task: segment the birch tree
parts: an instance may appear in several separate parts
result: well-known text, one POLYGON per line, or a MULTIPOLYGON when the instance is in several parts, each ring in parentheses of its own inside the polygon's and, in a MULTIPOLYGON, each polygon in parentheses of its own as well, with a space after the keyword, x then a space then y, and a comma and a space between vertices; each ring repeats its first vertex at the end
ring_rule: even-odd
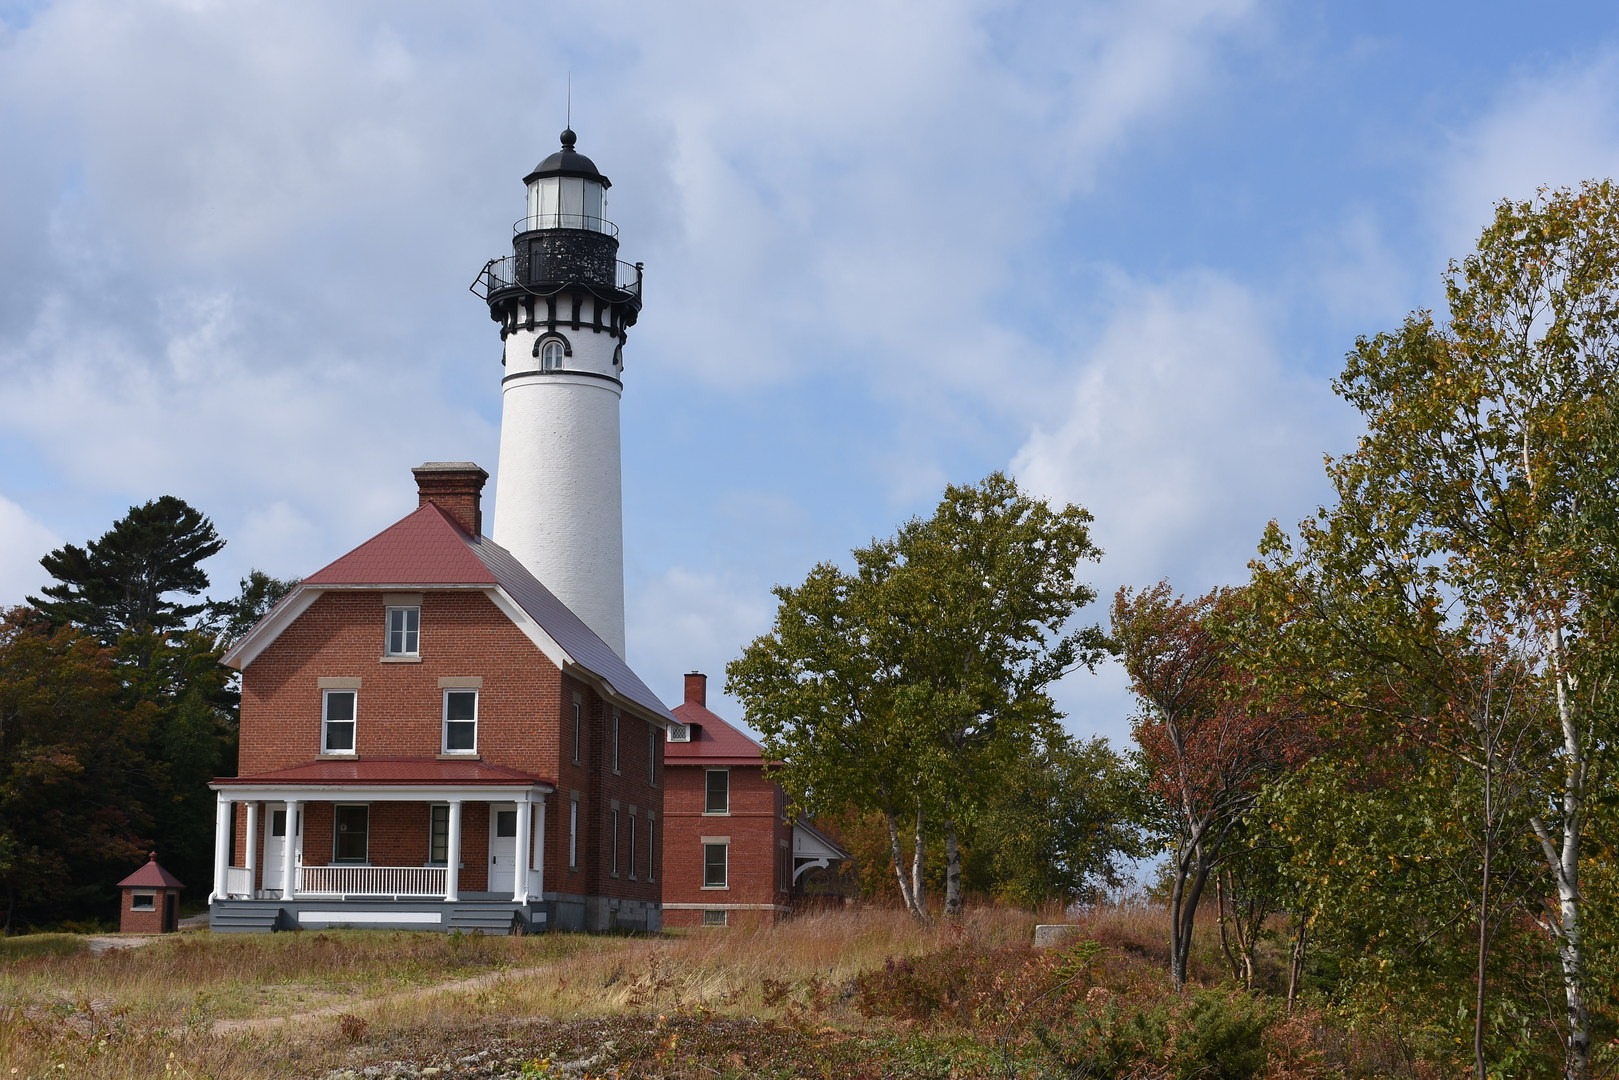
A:
MULTIPOLYGON (((1539 921, 1556 950, 1563 994, 1564 1073, 1567 1080, 1585 1080, 1591 1069, 1590 997, 1583 929, 1582 846, 1591 798, 1613 735, 1614 608, 1619 589, 1619 443, 1615 395, 1619 380, 1619 190, 1605 181, 1500 204, 1476 251, 1446 273, 1447 321, 1416 312, 1398 330, 1358 341, 1335 388, 1364 415, 1367 431, 1355 452, 1328 464, 1338 502, 1300 530, 1305 564, 1330 567, 1345 588, 1400 601, 1433 622, 1436 643, 1451 631, 1473 637, 1484 654, 1509 645, 1517 663, 1535 674, 1543 709, 1513 703, 1514 716, 1547 716, 1546 751, 1522 767, 1536 770, 1537 797, 1528 799, 1527 828, 1543 868, 1547 905, 1539 921)), ((1496 720, 1474 715, 1481 742, 1517 754, 1534 739, 1504 738, 1496 720)), ((1478 768, 1492 770, 1507 759, 1486 754, 1478 768)))

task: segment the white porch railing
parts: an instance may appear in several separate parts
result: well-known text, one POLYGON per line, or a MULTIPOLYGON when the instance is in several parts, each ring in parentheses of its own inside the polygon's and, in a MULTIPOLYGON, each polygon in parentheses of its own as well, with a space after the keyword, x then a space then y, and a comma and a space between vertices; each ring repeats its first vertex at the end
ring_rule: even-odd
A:
POLYGON ((446 888, 446 867, 312 866, 296 867, 297 878, 296 891, 299 897, 444 897, 446 888))
POLYGON ((226 892, 230 897, 241 898, 251 897, 253 885, 251 873, 246 867, 227 867, 226 878, 226 892))

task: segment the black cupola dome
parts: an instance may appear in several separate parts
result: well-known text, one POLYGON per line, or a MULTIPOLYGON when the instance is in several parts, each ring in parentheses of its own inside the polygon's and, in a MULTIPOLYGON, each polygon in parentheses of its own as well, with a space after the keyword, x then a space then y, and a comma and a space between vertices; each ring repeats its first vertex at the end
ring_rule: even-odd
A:
POLYGON ((559 177, 582 177, 599 183, 604 189, 611 186, 608 178, 601 174, 591 159, 574 149, 578 136, 569 128, 561 132, 561 149, 548 156, 524 179, 525 184, 540 178, 559 177))

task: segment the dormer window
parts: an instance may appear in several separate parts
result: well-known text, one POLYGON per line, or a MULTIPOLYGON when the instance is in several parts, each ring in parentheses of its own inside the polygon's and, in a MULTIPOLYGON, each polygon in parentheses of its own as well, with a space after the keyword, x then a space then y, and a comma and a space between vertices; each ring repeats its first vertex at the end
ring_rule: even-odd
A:
POLYGON ((387 626, 385 655, 397 657, 413 657, 419 655, 420 608, 415 606, 387 607, 387 626))

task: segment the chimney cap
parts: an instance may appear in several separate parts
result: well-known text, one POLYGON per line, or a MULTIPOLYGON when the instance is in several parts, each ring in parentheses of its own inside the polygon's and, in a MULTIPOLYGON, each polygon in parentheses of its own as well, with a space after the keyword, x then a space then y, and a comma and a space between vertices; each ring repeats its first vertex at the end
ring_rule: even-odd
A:
POLYGON ((447 472, 474 472, 482 474, 486 480, 488 476, 488 472, 472 461, 429 461, 412 469, 413 474, 447 472))

